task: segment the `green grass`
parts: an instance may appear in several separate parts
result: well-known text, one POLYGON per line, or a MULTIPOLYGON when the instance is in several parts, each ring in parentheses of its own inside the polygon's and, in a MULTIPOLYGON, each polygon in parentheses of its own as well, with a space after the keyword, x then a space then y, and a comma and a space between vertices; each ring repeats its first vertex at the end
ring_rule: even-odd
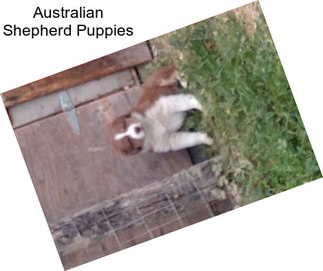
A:
POLYGON ((186 125, 209 133, 216 140, 211 151, 221 153, 229 163, 226 173, 228 179, 236 181, 243 190, 245 202, 249 202, 269 196, 320 177, 322 177, 295 103, 277 53, 262 14, 257 18, 257 29, 255 35, 247 35, 244 27, 232 14, 228 13, 176 31, 160 39, 170 47, 168 54, 151 65, 152 69, 165 64, 172 64, 178 66, 183 73, 188 84, 188 91, 194 93, 202 103, 204 107, 203 115, 193 112, 188 119, 186 125))

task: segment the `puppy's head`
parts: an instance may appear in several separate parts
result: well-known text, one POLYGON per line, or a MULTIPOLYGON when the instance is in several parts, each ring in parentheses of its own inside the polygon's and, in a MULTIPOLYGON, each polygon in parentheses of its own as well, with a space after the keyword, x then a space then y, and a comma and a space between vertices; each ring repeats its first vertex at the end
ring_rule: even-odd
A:
POLYGON ((123 154, 136 154, 142 151, 144 143, 145 135, 142 125, 137 119, 135 119, 129 115, 125 115, 116 119, 109 125, 108 130, 109 140, 112 145, 114 149, 123 154))

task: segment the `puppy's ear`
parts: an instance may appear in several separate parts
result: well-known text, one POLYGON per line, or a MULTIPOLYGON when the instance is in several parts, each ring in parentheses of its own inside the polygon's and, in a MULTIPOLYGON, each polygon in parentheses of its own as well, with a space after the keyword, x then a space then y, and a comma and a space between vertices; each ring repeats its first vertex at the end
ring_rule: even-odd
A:
POLYGON ((116 140, 115 137, 117 134, 125 132, 126 126, 126 122, 130 115, 124 115, 115 119, 114 121, 107 125, 107 133, 109 144, 112 145, 115 150, 122 153, 126 153, 130 147, 130 145, 127 141, 122 139, 120 140, 116 140))
POLYGON ((107 131, 108 139, 110 143, 113 143, 116 134, 121 133, 125 131, 126 120, 128 117, 128 115, 123 115, 113 120, 112 122, 107 125, 107 131))

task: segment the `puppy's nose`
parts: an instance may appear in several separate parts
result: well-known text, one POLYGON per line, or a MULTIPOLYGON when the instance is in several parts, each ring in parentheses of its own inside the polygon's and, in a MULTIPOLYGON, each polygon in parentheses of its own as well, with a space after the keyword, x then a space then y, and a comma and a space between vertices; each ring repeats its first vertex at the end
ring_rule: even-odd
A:
POLYGON ((180 88, 184 88, 182 83, 181 80, 177 79, 176 78, 175 86, 180 88))

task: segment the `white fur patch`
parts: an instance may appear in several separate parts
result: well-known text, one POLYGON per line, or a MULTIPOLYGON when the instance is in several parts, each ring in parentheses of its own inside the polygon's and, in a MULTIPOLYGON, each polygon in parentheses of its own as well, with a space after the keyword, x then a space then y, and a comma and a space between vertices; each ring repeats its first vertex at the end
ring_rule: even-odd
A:
POLYGON ((186 132, 178 131, 182 126, 185 116, 185 112, 192 109, 202 110, 202 106, 194 96, 189 94, 176 94, 174 95, 164 96, 158 99, 151 108, 147 110, 141 120, 145 129, 146 134, 145 139, 145 148, 149 148, 156 152, 166 152, 172 150, 178 150, 202 144, 212 144, 212 139, 207 136, 207 134, 198 132, 186 132))
POLYGON ((141 139, 145 137, 145 135, 141 127, 141 124, 137 123, 134 123, 133 125, 132 123, 124 133, 119 133, 115 135, 114 139, 116 140, 120 140, 125 137, 128 136, 129 136, 134 139, 141 139), (136 132, 136 128, 140 128, 141 129, 139 133, 136 132))

